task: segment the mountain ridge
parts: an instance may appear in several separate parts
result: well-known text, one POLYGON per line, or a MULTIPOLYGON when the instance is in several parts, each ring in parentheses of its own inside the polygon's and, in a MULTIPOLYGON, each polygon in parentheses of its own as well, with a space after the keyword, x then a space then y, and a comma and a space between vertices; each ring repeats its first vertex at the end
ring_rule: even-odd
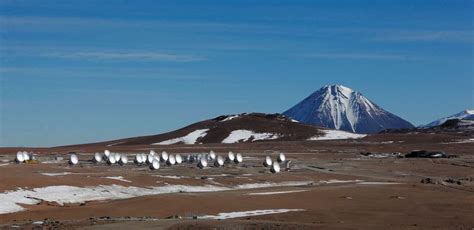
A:
POLYGON ((306 124, 322 126, 328 128, 342 130, 357 133, 376 133, 385 129, 404 128, 413 128, 414 126, 409 122, 385 110, 367 98, 361 93, 350 88, 340 85, 326 85, 313 93, 294 106, 283 113, 286 116, 306 124))
POLYGON ((474 109, 467 109, 458 113, 445 117, 438 119, 429 123, 425 125, 421 125, 420 128, 428 128, 442 125, 444 123, 449 120, 457 119, 460 120, 474 120, 474 109))

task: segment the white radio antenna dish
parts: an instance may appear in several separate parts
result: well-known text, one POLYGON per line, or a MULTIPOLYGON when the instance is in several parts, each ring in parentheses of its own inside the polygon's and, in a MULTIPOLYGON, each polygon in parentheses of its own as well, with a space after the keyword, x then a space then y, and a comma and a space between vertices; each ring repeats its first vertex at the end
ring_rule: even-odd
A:
POLYGON ((17 152, 15 160, 17 163, 21 163, 25 161, 24 158, 23 152, 19 151, 21 152, 17 152))
POLYGON ((176 160, 174 155, 169 155, 167 162, 166 162, 168 166, 172 166, 172 165, 176 164, 176 160))
POLYGON ((107 164, 112 165, 116 163, 117 163, 115 156, 115 155, 114 153, 110 153, 110 154, 107 160, 107 164))
POLYGON ((135 161, 134 159, 135 164, 139 164, 137 165, 141 164, 141 156, 139 153, 135 155, 135 161))
POLYGON ((284 154, 285 153, 279 153, 277 160, 277 161, 281 163, 282 161, 283 163, 286 159, 286 158, 284 154))
POLYGON ((183 159, 181 155, 180 154, 176 154, 175 158, 176 162, 176 164, 181 164, 183 161, 183 159))
POLYGON ((166 162, 167 161, 169 156, 167 152, 165 151, 164 150, 161 154, 161 159, 159 159, 163 162, 166 162))
POLYGON ((70 155, 69 163, 70 165, 74 165, 78 164, 78 158, 76 154, 71 154, 73 155, 70 155))
POLYGON ((212 149, 209 154, 209 156, 211 160, 215 160, 216 158, 216 154, 212 149))
POLYGON ((235 156, 234 162, 237 164, 242 163, 243 160, 243 156, 239 153, 238 152, 235 156))
POLYGON ((115 162, 119 163, 117 162, 119 162, 121 158, 121 154, 119 153, 115 153, 114 155, 115 159, 115 162))
POLYGON ((271 166, 273 162, 270 156, 266 156, 264 161, 263 164, 266 168, 267 167, 271 166))
POLYGON ((102 154, 100 153, 95 153, 93 160, 95 163, 100 163, 102 160, 102 154))
POLYGON ((128 157, 124 154, 122 154, 119 161, 119 164, 123 166, 124 165, 128 163, 128 157))
POLYGON ((280 166, 278 162, 273 162, 272 166, 270 171, 273 173, 279 173, 280 171, 280 166))
POLYGON ((235 159, 235 154, 231 151, 230 151, 227 156, 227 161, 229 162, 233 162, 235 159))
POLYGON ((104 154, 106 158, 107 157, 108 158, 111 152, 108 150, 104 150, 104 154))
POLYGON ((215 167, 220 167, 224 165, 224 158, 221 156, 217 156, 215 161, 214 164, 215 167))
POLYGON ((206 167, 207 167, 208 163, 206 159, 205 158, 201 158, 198 164, 198 167, 202 169, 206 167))
POLYGON ((155 155, 157 153, 153 150, 152 151, 151 149, 149 154, 151 155, 155 155))
POLYGON ((154 160, 150 165, 151 166, 149 166, 151 170, 158 170, 160 167, 159 161, 154 160))

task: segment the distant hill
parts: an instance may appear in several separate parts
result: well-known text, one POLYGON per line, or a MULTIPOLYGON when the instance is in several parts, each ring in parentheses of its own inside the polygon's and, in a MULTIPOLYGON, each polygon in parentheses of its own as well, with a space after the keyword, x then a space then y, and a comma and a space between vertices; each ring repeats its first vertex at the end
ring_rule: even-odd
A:
POLYGON ((342 132, 335 133, 324 128, 300 123, 285 116, 280 114, 271 114, 255 113, 245 114, 226 115, 195 123, 175 131, 157 135, 135 137, 96 143, 86 145, 106 146, 147 145, 153 145, 194 144, 221 143, 227 144, 236 143, 266 141, 290 141, 313 140, 343 139, 348 138, 359 138, 364 136, 356 136, 350 133, 342 132))
POLYGON ((474 110, 470 110, 468 109, 461 112, 447 117, 441 118, 430 123, 426 125, 421 126, 421 128, 428 128, 442 125, 444 123, 449 120, 469 120, 474 121, 474 110))

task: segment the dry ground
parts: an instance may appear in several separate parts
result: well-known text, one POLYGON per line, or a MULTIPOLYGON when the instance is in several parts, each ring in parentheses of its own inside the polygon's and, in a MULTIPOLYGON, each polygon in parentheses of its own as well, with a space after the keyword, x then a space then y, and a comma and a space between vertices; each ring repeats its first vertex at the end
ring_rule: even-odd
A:
MULTIPOLYGON (((62 206, 55 203, 41 202, 36 205, 24 205, 24 211, 0 215, 0 225, 4 228, 20 227, 24 228, 47 227, 97 229, 207 229, 211 228, 234 229, 468 229, 474 228, 474 143, 451 143, 471 137, 463 135, 411 134, 388 134, 374 136, 360 140, 312 142, 283 142, 225 145, 176 146, 160 148, 170 152, 191 153, 213 149, 221 154, 229 150, 242 152, 245 157, 243 165, 200 170, 193 164, 185 164, 152 171, 145 167, 130 165, 122 167, 116 166, 95 165, 87 161, 95 151, 103 151, 104 147, 91 146, 33 149, 41 162, 49 161, 55 156, 71 151, 79 151, 80 165, 70 167, 66 162, 29 164, 16 164, 11 161, 17 149, 0 148, 0 192, 3 193, 21 188, 30 189, 56 185, 68 185, 80 187, 115 184, 124 186, 157 187, 172 185, 211 185, 229 187, 245 184, 275 183, 293 181, 313 181, 310 185, 232 190, 219 192, 177 193, 143 196, 126 199, 84 202, 80 204, 66 204, 62 206), (363 156, 359 152, 407 152, 416 149, 443 150, 459 157, 442 159, 372 158, 363 156), (292 171, 272 174, 261 165, 266 150, 284 150, 293 164, 292 171), (249 211, 267 209, 302 209, 299 211, 222 220, 192 219, 192 216, 214 215, 224 212, 249 211), (121 176, 130 182, 104 178, 110 176, 121 176), (64 173, 68 175, 48 176, 42 173, 64 173), (283 191, 279 194, 257 195, 261 193, 283 191), (341 179, 346 183, 323 183, 341 179), (34 225, 34 221, 42 221, 47 218, 43 225, 34 225), (428 177, 433 183, 421 183, 428 177), (367 182, 391 182, 386 183, 360 183, 367 182), (180 176, 179 180, 168 176, 180 176)), ((127 146, 111 150, 125 152, 132 156, 134 152, 147 151, 150 146, 127 146)))

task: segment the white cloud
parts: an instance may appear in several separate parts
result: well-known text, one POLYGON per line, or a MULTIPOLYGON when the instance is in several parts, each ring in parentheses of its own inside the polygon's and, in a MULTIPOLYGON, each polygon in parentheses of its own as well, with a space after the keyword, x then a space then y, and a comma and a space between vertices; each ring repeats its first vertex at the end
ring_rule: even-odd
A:
POLYGON ((406 56, 400 55, 384 54, 362 53, 313 53, 306 56, 311 58, 332 59, 365 59, 384 60, 391 60, 410 59, 406 56))
POLYGON ((44 53, 40 54, 41 56, 63 58, 84 59, 109 60, 126 60, 149 61, 168 61, 183 62, 198 61, 205 60, 204 58, 187 55, 172 54, 168 53, 154 52, 136 52, 132 51, 118 52, 105 52, 99 51, 101 52, 54 52, 44 53))
POLYGON ((458 30, 424 30, 402 31, 398 31, 386 31, 383 33, 378 34, 371 40, 378 41, 406 42, 426 41, 447 42, 468 42, 470 43, 474 41, 474 34, 472 31, 458 30))

